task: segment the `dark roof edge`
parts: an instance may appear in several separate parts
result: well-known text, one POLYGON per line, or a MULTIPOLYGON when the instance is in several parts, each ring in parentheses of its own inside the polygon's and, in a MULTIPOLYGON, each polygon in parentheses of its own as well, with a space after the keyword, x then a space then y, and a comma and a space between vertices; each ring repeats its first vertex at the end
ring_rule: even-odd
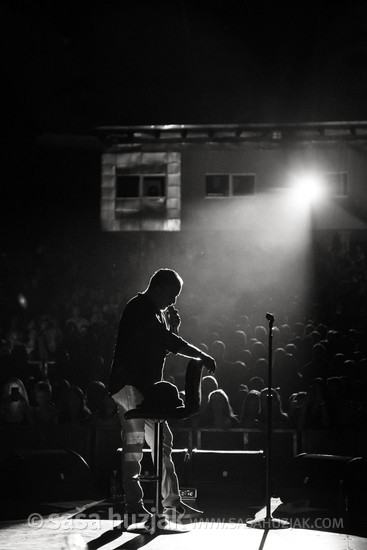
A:
POLYGON ((111 125, 99 126, 95 128, 98 131, 106 132, 115 131, 131 131, 135 132, 139 131, 152 132, 157 131, 164 132, 188 130, 193 131, 198 131, 215 130, 219 131, 252 130, 278 129, 325 128, 336 128, 367 127, 367 121, 319 121, 317 122, 278 123, 255 123, 233 124, 165 124, 143 125, 111 125))

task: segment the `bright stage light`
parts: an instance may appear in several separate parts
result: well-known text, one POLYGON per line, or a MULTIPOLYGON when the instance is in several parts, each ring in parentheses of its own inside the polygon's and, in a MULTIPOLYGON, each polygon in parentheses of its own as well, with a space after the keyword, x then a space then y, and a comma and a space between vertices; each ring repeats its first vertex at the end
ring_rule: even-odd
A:
POLYGON ((292 203, 296 205, 306 205, 317 200, 317 201, 321 199, 324 193, 322 182, 322 178, 316 174, 305 174, 294 179, 291 189, 290 196, 292 203))

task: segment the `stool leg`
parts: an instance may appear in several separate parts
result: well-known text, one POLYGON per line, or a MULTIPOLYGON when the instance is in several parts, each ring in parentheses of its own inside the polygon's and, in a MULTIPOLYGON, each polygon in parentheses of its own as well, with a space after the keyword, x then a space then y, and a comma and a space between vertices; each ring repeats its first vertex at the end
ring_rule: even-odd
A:
POLYGON ((153 456, 154 464, 155 490, 155 510, 153 514, 152 523, 152 529, 151 531, 152 535, 156 531, 161 514, 162 510, 162 506, 161 502, 162 498, 161 494, 162 488, 163 455, 163 426, 162 422, 156 421, 154 428, 154 451, 153 456))
POLYGON ((158 516, 159 493, 159 484, 160 486, 159 479, 159 428, 160 424, 157 422, 155 422, 154 429, 154 471, 155 481, 155 505, 154 516, 158 516))
POLYGON ((155 490, 155 511, 157 515, 160 515, 162 506, 161 503, 162 495, 161 497, 162 484, 163 462, 163 437, 162 422, 155 422, 154 441, 154 474, 156 479, 155 490))
POLYGON ((156 504, 157 514, 161 516, 162 510, 162 491, 163 469, 163 423, 159 421, 158 426, 158 481, 156 485, 156 504))

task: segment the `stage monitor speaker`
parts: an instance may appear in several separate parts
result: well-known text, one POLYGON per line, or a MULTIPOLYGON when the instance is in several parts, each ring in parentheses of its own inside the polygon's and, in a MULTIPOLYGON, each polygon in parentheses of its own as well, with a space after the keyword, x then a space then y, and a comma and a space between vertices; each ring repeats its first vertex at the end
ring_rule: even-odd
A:
POLYGON ((345 482, 348 464, 352 461, 352 457, 335 455, 302 453, 298 455, 289 463, 280 476, 279 491, 279 496, 284 504, 297 501, 306 501, 309 507, 319 508, 338 509, 342 510, 345 508, 346 490, 345 482))
POLYGON ((198 500, 222 499, 239 500, 254 505, 263 504, 265 496, 265 478, 266 468, 263 451, 232 451, 198 450, 194 449, 191 455, 188 486, 197 488, 198 500))
POLYGON ((91 498, 93 491, 93 483, 90 468, 84 459, 77 452, 70 450, 40 450, 30 451, 14 451, 10 453, 2 464, 1 481, 2 500, 37 502, 56 502, 91 498))
POLYGON ((345 482, 345 488, 347 501, 348 521, 348 527, 351 533, 355 533, 365 537, 367 536, 367 526, 366 522, 367 512, 367 503, 366 499, 367 491, 367 457, 355 457, 347 464, 345 482))

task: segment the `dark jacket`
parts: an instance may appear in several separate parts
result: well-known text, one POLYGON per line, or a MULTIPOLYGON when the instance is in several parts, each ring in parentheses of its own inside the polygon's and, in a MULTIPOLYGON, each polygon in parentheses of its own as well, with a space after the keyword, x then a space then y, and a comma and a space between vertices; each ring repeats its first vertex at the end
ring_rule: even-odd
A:
POLYGON ((166 326, 165 321, 161 313, 146 295, 140 293, 130 300, 126 306, 120 320, 114 355, 112 363, 109 381, 109 391, 112 396, 127 384, 135 387, 145 396, 154 383, 161 380, 166 355, 170 352, 176 354, 186 343, 183 339, 169 331, 166 326))

